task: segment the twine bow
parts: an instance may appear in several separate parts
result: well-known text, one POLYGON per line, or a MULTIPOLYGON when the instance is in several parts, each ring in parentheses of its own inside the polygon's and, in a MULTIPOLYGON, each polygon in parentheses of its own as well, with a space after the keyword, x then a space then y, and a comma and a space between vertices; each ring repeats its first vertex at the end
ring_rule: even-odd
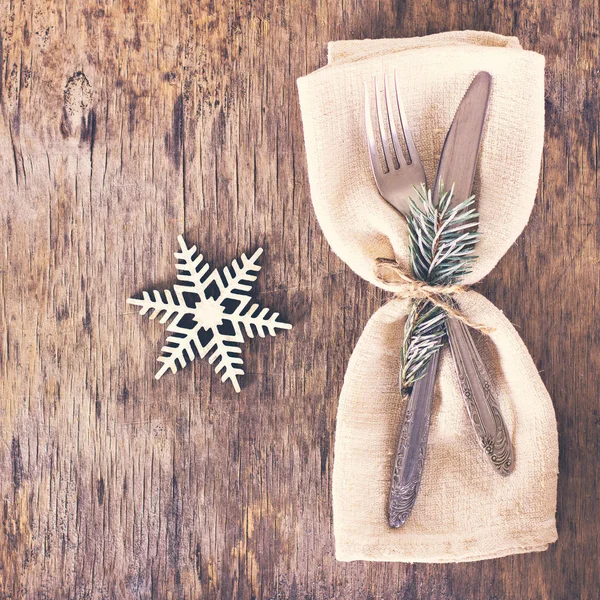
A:
POLYGON ((457 284, 445 286, 436 286, 414 278, 402 268, 398 262, 392 259, 378 258, 375 267, 375 274, 379 281, 388 285, 399 286, 399 288, 395 293, 395 297, 402 299, 420 299, 427 300, 440 308, 450 316, 460 321, 466 325, 487 335, 494 331, 494 328, 472 322, 467 318, 448 301, 443 297, 463 293, 469 290, 468 286, 457 284))

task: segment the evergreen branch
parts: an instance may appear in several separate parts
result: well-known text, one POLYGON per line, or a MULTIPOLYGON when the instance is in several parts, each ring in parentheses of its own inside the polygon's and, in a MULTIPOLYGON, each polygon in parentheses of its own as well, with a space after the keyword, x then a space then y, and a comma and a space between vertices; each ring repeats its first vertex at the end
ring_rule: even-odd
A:
MULTIPOLYGON (((450 286, 457 283, 470 272, 474 258, 473 253, 477 238, 478 214, 474 207, 474 195, 458 205, 452 206, 453 188, 446 193, 441 187, 438 203, 434 203, 431 191, 422 186, 420 190, 415 188, 420 201, 419 205, 410 199, 410 214, 407 218, 409 237, 409 252, 411 267, 415 278, 434 286, 450 286)), ((422 377, 433 354, 443 346, 446 334, 446 312, 428 300, 415 300, 406 321, 401 356, 401 388, 403 393, 409 393, 416 381, 422 377)))

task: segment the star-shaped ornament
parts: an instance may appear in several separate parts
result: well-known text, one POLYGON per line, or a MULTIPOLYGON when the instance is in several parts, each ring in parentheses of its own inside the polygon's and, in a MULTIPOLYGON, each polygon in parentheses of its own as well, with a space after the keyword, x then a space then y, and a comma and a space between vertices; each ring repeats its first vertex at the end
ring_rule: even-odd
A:
POLYGON ((256 333, 262 338, 267 333, 275 337, 277 329, 291 329, 292 325, 277 320, 280 313, 273 313, 255 303, 248 306, 252 299, 249 293, 260 269, 257 260, 262 253, 260 247, 249 259, 242 253, 241 266, 235 258, 230 267, 224 267, 221 275, 217 269, 211 270, 195 246, 188 248, 182 236, 177 236, 181 250, 175 253, 177 278, 182 283, 174 285, 173 290, 142 292, 142 298, 128 298, 127 303, 139 306, 142 316, 152 310, 150 320, 162 314, 159 322, 163 324, 171 320, 166 330, 172 333, 161 350, 162 354, 157 360, 163 364, 155 376, 157 380, 168 370, 175 372, 197 356, 203 358, 208 355, 209 364, 215 363, 215 371, 222 374, 222 381, 230 380, 235 390, 241 392, 238 377, 244 374, 240 344, 244 342, 243 332, 252 339, 256 333))

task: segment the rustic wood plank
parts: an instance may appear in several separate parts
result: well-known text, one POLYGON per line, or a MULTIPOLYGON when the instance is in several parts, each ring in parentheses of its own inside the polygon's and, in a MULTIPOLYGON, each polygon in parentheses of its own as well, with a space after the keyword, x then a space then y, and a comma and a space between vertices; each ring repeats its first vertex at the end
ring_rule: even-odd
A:
POLYGON ((3 247, 0 262, 0 495, 0 598, 323 598, 548 599, 596 598, 598 589, 600 416, 597 402, 599 277, 598 190, 598 5, 592 0, 561 6, 547 0, 481 2, 316 0, 200 2, 0 0, 0 229, 3 247), (485 29, 519 36, 524 46, 547 56, 547 132, 542 181, 532 220, 522 237, 480 287, 517 325, 555 402, 561 442, 558 543, 546 553, 461 565, 340 564, 334 561, 330 491, 336 406, 348 357, 368 318, 386 298, 353 275, 330 251, 318 227, 310 203, 295 79, 323 64, 329 39, 420 35, 451 29, 485 29), (216 266, 262 245, 266 250, 258 288, 260 300, 279 309, 295 329, 275 339, 254 341, 243 350, 249 376, 240 396, 221 383, 205 362, 194 363, 186 372, 154 381, 155 357, 164 337, 163 327, 140 319, 124 299, 150 285, 173 283, 172 255, 181 232, 216 266))

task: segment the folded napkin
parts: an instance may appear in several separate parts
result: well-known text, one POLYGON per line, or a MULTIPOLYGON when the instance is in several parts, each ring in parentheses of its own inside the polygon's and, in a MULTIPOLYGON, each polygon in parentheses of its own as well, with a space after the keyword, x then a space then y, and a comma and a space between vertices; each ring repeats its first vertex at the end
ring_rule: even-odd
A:
MULTIPOLYGON (((337 559, 420 562, 448 562, 471 561, 546 549, 557 537, 555 522, 558 457, 557 429, 552 403, 529 353, 512 325, 494 305, 472 290, 455 298, 467 319, 496 329, 489 337, 472 332, 491 375, 514 446, 515 470, 509 477, 499 477, 479 447, 460 392, 449 350, 442 350, 434 399, 427 458, 418 499, 407 522, 398 530, 387 526, 387 503, 392 467, 405 402, 399 391, 400 350, 409 301, 392 300, 372 315, 350 359, 338 408, 333 477, 333 512, 337 559)), ((298 80, 312 200, 321 227, 335 253, 363 278, 385 289, 374 273, 376 258, 389 258, 408 265, 407 227, 404 219, 378 195, 370 168, 364 126, 364 83, 396 74, 407 116, 430 186, 434 181, 444 139, 459 103, 477 71, 485 70, 492 74, 492 89, 474 188, 480 219, 480 234, 473 271, 463 282, 470 285, 486 275, 515 241, 528 221, 538 185, 544 131, 544 57, 522 49, 517 39, 466 30, 410 39, 330 42, 328 66, 298 80)))

